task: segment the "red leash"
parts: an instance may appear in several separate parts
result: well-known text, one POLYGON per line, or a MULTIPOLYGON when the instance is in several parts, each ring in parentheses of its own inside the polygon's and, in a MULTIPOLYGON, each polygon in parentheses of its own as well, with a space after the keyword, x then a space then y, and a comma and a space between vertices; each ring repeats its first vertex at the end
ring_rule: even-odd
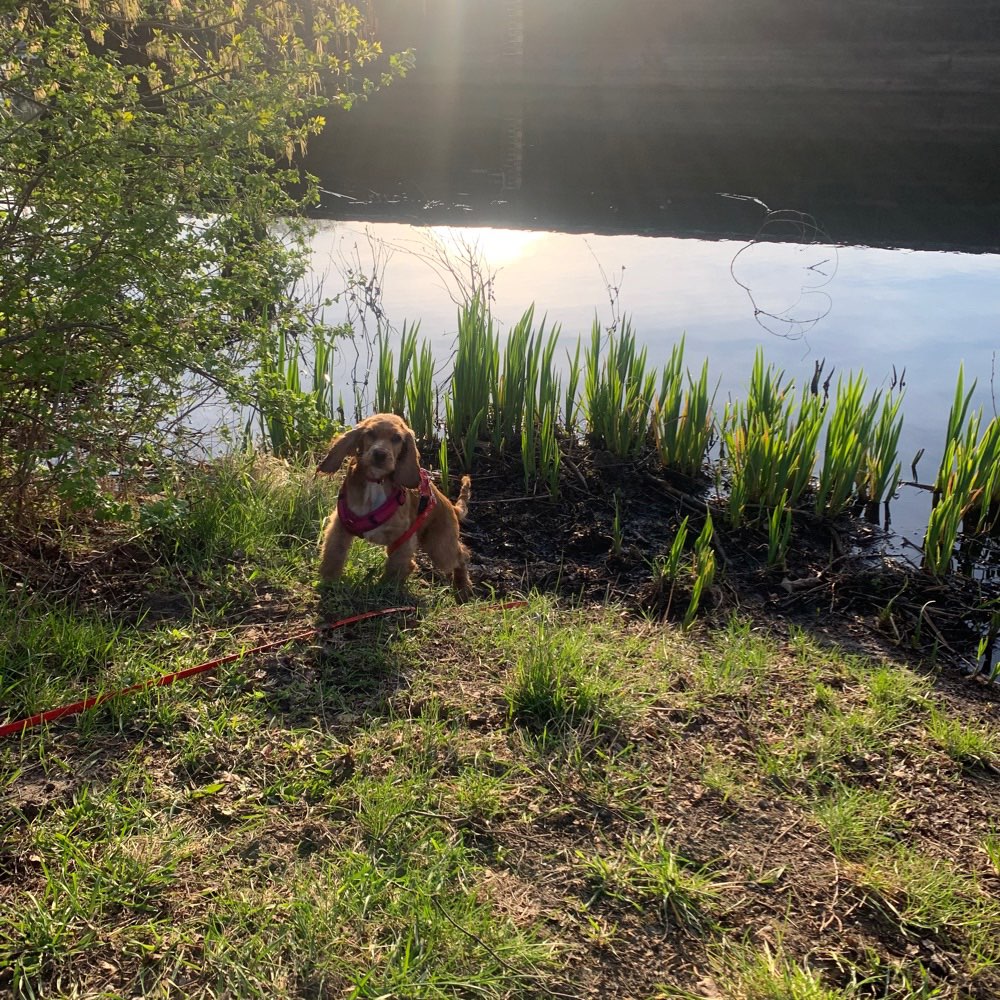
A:
MULTIPOLYGON (((42 712, 27 718, 0 725, 0 738, 21 733, 33 727, 79 713, 102 704, 111 699, 128 695, 153 687, 171 686, 175 681, 211 671, 222 665, 250 656, 276 649, 289 644, 304 641, 324 631, 331 631, 365 620, 400 613, 417 612, 417 606, 401 606, 365 612, 316 628, 301 632, 285 638, 211 660, 195 666, 135 684, 119 690, 89 697, 75 703, 42 712)), ((505 610, 525 605, 527 601, 512 601, 497 605, 499 609, 505 610)))
POLYGON ((74 703, 39 713, 33 716, 0 726, 0 738, 20 733, 35 726, 79 713, 117 697, 133 694, 152 687, 169 686, 178 680, 214 670, 220 666, 246 657, 279 648, 287 644, 304 641, 326 630, 335 630, 365 620, 397 613, 414 612, 418 609, 414 606, 404 606, 367 612, 343 619, 322 627, 301 632, 286 638, 214 659, 198 665, 132 685, 119 690, 89 697, 74 703))

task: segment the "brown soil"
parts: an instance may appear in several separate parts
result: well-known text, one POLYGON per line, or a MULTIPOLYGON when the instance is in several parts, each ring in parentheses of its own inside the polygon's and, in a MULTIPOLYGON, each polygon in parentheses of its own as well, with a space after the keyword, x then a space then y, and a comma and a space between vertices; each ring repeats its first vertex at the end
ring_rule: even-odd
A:
POLYGON ((726 527, 720 500, 711 484, 668 475, 653 460, 624 463, 602 452, 582 451, 566 464, 559 498, 553 502, 541 487, 535 494, 525 491, 519 465, 489 458, 477 462, 470 513, 462 531, 473 552, 474 579, 501 595, 533 588, 558 592, 569 599, 602 600, 611 596, 644 613, 680 620, 686 610, 689 592, 680 580, 673 591, 653 582, 652 563, 668 551, 682 518, 689 517, 688 551, 705 522, 706 511, 712 511, 717 565, 716 582, 701 609, 719 621, 740 610, 785 632, 789 625, 801 626, 832 641, 873 652, 893 649, 896 655, 931 656, 964 673, 975 671, 978 640, 989 631, 990 615, 1000 604, 1000 582, 957 575, 939 581, 899 556, 887 555, 896 543, 890 534, 850 513, 830 523, 805 510, 798 513, 785 566, 769 568, 767 527, 745 525, 736 531, 726 527), (615 537, 616 514, 620 524, 619 545, 615 537))

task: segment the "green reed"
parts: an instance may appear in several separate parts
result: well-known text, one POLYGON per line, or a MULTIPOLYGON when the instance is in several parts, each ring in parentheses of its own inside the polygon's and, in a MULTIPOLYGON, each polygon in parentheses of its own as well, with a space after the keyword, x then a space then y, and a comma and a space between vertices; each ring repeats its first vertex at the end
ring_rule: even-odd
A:
POLYGON ((684 562, 684 548, 688 534, 689 517, 685 516, 679 525, 670 548, 666 555, 657 557, 653 562, 653 575, 654 581, 660 588, 669 583, 664 615, 669 616, 672 607, 675 590, 684 562))
POLYGON ((868 503, 879 503, 887 500, 895 493, 900 481, 901 464, 898 458, 898 445, 903 419, 901 408, 902 394, 888 393, 882 401, 879 410, 877 394, 870 405, 872 411, 878 409, 878 418, 871 421, 871 433, 864 457, 861 478, 858 489, 860 498, 868 503))
POLYGON ((866 503, 878 503, 892 495, 898 485, 901 466, 898 457, 898 443, 902 425, 901 394, 875 392, 869 400, 865 400, 867 379, 860 373, 838 381, 827 429, 823 460, 816 491, 815 512, 835 518, 856 500, 866 503))
POLYGON ((394 352, 390 349, 388 332, 382 329, 378 332, 375 406, 376 412, 394 413, 402 417, 406 417, 406 400, 408 388, 411 382, 410 371, 416 352, 419 322, 408 328, 404 321, 400 339, 398 366, 395 360, 394 352))
POLYGON ((450 498, 450 481, 448 457, 448 445, 447 438, 443 436, 440 442, 438 453, 438 459, 440 478, 440 488, 446 497, 450 498))
POLYGON ((551 498, 556 499, 559 494, 559 481, 561 470, 561 457, 557 429, 557 417, 554 410, 546 410, 541 423, 539 442, 539 465, 541 472, 541 477, 545 483, 551 498))
POLYGON ((437 430, 436 407, 436 396, 434 384, 434 361, 432 349, 429 343, 425 341, 414 355, 412 363, 412 375, 406 388, 406 418, 417 439, 429 444, 435 439, 437 430))
POLYGON ((950 569, 956 541, 962 531, 978 532, 991 527, 1000 495, 1000 419, 992 418, 981 437, 979 432, 983 415, 982 409, 970 412, 971 399, 975 389, 975 383, 966 391, 963 370, 960 366, 953 402, 949 414, 944 452, 935 483, 935 502, 930 515, 924 541, 924 568, 936 575, 942 575, 950 569))
POLYGON ((792 512, 787 507, 787 493, 782 498, 782 502, 775 506, 768 519, 768 553, 767 562, 769 566, 784 565, 786 555, 789 547, 792 527, 792 512))
POLYGON ((247 438, 251 438, 255 417, 263 442, 273 454, 288 457, 307 453, 332 432, 336 410, 333 394, 334 380, 335 340, 349 331, 349 327, 329 327, 317 324, 310 330, 310 344, 305 349, 293 332, 286 330, 276 331, 261 347, 257 385, 255 413, 249 417, 245 429, 247 438), (307 352, 312 354, 312 371, 307 368, 305 356, 307 352))
POLYGON ((492 435, 494 449, 500 453, 521 443, 523 422, 528 401, 527 397, 534 387, 529 387, 527 377, 530 352, 535 338, 533 328, 534 308, 532 304, 525 312, 508 334, 504 348, 500 374, 492 392, 492 435))
POLYGON ((714 431, 712 408, 714 393, 710 396, 708 389, 708 361, 704 362, 699 379, 696 383, 683 368, 684 336, 675 346, 661 376, 660 388, 653 414, 653 427, 660 461, 665 467, 674 469, 692 478, 702 473, 714 431))
POLYGON ((842 513, 854 497, 863 476, 862 472, 868 447, 872 434, 873 408, 864 401, 867 380, 862 374, 848 376, 848 380, 838 379, 832 411, 827 427, 822 466, 818 480, 815 502, 816 513, 835 517, 842 513))
POLYGON ((572 437, 576 430, 576 420, 579 404, 577 397, 581 372, 580 363, 581 339, 578 338, 574 354, 571 358, 567 351, 567 357, 569 368, 565 398, 565 404, 563 424, 566 433, 572 437))
POLYGON ((351 333, 351 328, 345 325, 340 327, 332 328, 321 326, 314 327, 312 333, 312 351, 313 357, 312 390, 317 411, 322 415, 331 418, 337 413, 337 404, 334 398, 336 352, 334 346, 336 339, 351 333))
POLYGON ((601 353, 602 333, 599 322, 595 318, 584 362, 584 414, 592 443, 621 458, 637 458, 650 440, 652 412, 655 399, 655 372, 647 371, 646 348, 638 349, 634 332, 628 320, 623 321, 620 332, 608 334, 606 356, 601 353))
MULTIPOLYGON (((945 442, 945 456, 952 444, 958 442, 964 435, 967 439, 970 420, 969 408, 976 385, 975 380, 966 393, 964 382, 964 365, 960 365, 956 383, 955 393, 949 413, 945 442)), ((943 456, 934 489, 940 494, 946 490, 946 482, 951 470, 951 463, 946 463, 943 456)), ((977 427, 980 419, 973 414, 977 427)))
POLYGON ((446 418, 449 436, 461 455, 464 471, 469 471, 480 435, 489 432, 491 398, 495 392, 499 371, 499 337, 491 315, 481 299, 475 299, 460 308, 458 319, 458 334, 451 381, 445 400, 446 418))
POLYGON ((615 491, 612 498, 613 500, 614 514, 611 527, 612 533, 612 550, 614 555, 618 556, 622 554, 624 543, 624 526, 621 514, 620 497, 618 491, 615 491))
POLYGON ((1000 418, 995 417, 989 422, 977 449, 976 461, 980 472, 980 479, 982 490, 972 508, 978 510, 979 515, 975 530, 980 531, 994 528, 1000 504, 1000 418))
POLYGON ((755 356, 747 400, 727 406, 723 426, 724 453, 731 479, 730 501, 728 511, 730 523, 738 527, 751 506, 770 511, 784 502, 794 508, 809 484, 816 459, 818 437, 823 424, 825 409, 821 400, 804 390, 797 405, 793 395, 793 382, 784 383, 784 373, 764 364, 762 350, 758 349, 755 356))
POLYGON ((398 365, 385 332, 379 332, 377 348, 375 406, 376 412, 392 412, 405 418, 419 441, 430 444, 436 437, 436 425, 433 353, 430 344, 425 341, 418 343, 419 322, 409 326, 404 322, 400 338, 398 365))
POLYGON ((711 516, 709 513, 704 526, 695 543, 694 566, 694 577, 690 599, 682 624, 683 629, 687 630, 693 622, 705 593, 710 589, 714 581, 716 569, 715 553, 712 547, 712 540, 714 529, 711 516))
POLYGON ((669 551, 666 556, 659 557, 653 565, 660 579, 666 579, 672 582, 676 581, 680 573, 688 531, 689 517, 685 516, 680 523, 669 551))
MULTIPOLYGON (((980 410, 969 416, 962 431, 947 442, 938 475, 935 502, 930 515, 924 541, 924 567, 935 575, 942 575, 950 569, 956 540, 962 531, 977 532, 992 527, 1000 485, 1000 420, 993 418, 980 438, 979 431, 982 415, 980 410)), ((959 427, 951 422, 948 429, 954 433, 959 427)))
POLYGON ((556 327, 546 335, 543 324, 539 330, 530 334, 523 349, 519 345, 516 353, 524 358, 524 369, 521 374, 523 411, 519 418, 521 429, 521 455, 526 489, 539 478, 545 481, 553 497, 558 491, 558 478, 561 461, 557 435, 560 383, 554 367, 554 354, 560 330, 556 327))
POLYGON ((554 355, 560 329, 556 327, 546 339, 540 330, 532 351, 536 355, 537 383, 536 407, 539 435, 539 467, 540 477, 547 485, 550 494, 554 499, 559 493, 558 483, 561 465, 561 456, 558 438, 558 429, 560 394, 560 380, 554 368, 554 355))

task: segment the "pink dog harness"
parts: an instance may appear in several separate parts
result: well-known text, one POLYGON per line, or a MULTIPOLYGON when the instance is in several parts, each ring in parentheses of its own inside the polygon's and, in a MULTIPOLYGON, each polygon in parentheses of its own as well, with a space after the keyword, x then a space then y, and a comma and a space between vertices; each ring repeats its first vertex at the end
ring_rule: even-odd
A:
MULTIPOLYGON (((339 521, 349 534, 360 537, 388 522, 406 501, 406 490, 401 486, 378 507, 369 513, 361 515, 354 513, 348 506, 344 489, 339 493, 337 509, 339 521)), ((437 500, 431 489, 428 473, 422 467, 419 471, 419 499, 417 516, 407 530, 387 547, 390 554, 403 544, 419 529, 436 505, 437 500)))

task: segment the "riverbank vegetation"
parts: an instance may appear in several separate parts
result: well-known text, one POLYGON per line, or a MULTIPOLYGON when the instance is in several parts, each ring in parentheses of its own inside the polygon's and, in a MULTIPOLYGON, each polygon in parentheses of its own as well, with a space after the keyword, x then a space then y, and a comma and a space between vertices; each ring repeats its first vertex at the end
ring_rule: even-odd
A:
POLYGON ((925 546, 916 563, 885 559, 875 520, 900 483, 901 386, 871 389, 860 372, 800 386, 758 354, 742 398, 719 401, 707 362, 689 372, 683 338, 658 370, 624 318, 571 340, 529 310, 503 331, 474 288, 459 311, 453 357, 443 370, 416 323, 396 335, 381 321, 372 339, 371 398, 351 402, 405 415, 442 489, 471 470, 474 502, 466 526, 478 599, 460 608, 428 578, 413 578, 406 615, 326 633, 323 623, 402 601, 379 582, 383 553, 356 545, 343 587, 315 587, 316 540, 338 484, 312 476, 318 449, 350 417, 335 387, 337 354, 352 332, 323 323, 324 301, 301 293, 305 229, 297 214, 314 190, 297 154, 327 119, 405 73, 410 54, 383 56, 360 10, 340 3, 57 3, 0 14, 0 603, 0 723, 319 627, 311 641, 223 667, 204 679, 122 696, 64 722, 0 738, 0 989, 19 998, 180 994, 192 997, 644 997, 740 1000, 987 1000, 1000 992, 1000 739, 991 674, 1000 607, 982 565, 999 500, 996 419, 982 427, 960 373, 925 546), (191 414, 206 402, 242 416, 226 446, 205 449, 191 414))
POLYGON ((305 246, 298 210, 315 197, 315 183, 298 165, 310 138, 348 108, 405 72, 411 62, 408 52, 384 56, 360 10, 352 4, 274 0, 248 5, 221 0, 123 3, 58 0, 48 4, 8 4, 0 14, 0 375, 0 499, 3 512, 22 524, 59 513, 61 506, 117 519, 130 513, 101 484, 110 473, 126 491, 164 454, 189 453, 196 445, 189 414, 204 401, 251 401, 279 418, 295 396, 277 384, 272 370, 276 344, 323 333, 315 308, 289 290, 304 272, 305 246))

